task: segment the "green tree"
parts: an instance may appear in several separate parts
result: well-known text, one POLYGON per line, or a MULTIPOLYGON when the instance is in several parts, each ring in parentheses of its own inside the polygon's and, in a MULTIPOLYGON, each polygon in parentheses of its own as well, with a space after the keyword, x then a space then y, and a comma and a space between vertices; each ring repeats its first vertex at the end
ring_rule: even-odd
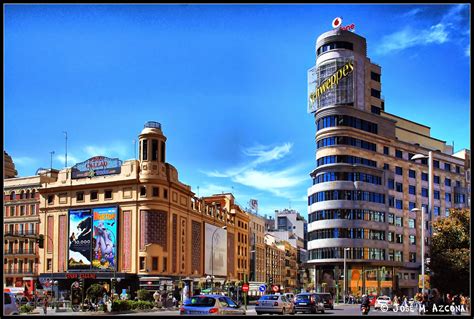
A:
POLYGON ((137 291, 137 296, 139 300, 146 301, 153 301, 153 296, 149 290, 143 289, 141 289, 137 291))
POLYGON ((102 285, 98 284, 93 284, 87 289, 86 294, 87 298, 93 302, 96 303, 101 296, 102 298, 105 291, 105 290, 102 285))
POLYGON ((431 286, 438 289, 443 293, 458 293, 462 292, 465 294, 469 292, 470 235, 470 209, 451 209, 448 217, 439 219, 433 223, 433 236, 431 246, 430 264, 428 265, 431 271, 431 286))

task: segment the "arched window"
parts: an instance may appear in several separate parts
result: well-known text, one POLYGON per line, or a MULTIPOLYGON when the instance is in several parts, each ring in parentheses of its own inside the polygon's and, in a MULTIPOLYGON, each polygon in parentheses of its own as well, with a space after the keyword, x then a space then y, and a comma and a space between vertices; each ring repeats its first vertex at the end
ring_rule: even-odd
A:
POLYGON ((25 199, 25 192, 22 190, 20 193, 20 199, 25 199))
POLYGON ((30 190, 27 190, 26 195, 26 199, 29 199, 30 197, 30 190))
POLYGON ((31 198, 34 199, 35 197, 35 192, 34 188, 31 192, 31 198))
POLYGON ((16 195, 15 191, 12 191, 10 194, 10 198, 11 200, 15 200, 16 199, 16 195))

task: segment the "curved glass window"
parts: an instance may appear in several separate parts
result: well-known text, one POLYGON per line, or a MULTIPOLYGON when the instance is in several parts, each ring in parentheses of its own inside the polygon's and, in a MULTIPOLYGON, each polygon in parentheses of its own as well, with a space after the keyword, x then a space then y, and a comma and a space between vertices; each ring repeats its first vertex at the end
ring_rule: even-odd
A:
POLYGON ((376 167, 377 165, 376 161, 371 160, 359 157, 347 155, 330 155, 332 156, 327 156, 317 159, 317 166, 319 166, 329 164, 340 163, 357 164, 361 164, 373 167, 376 167))
POLYGON ((331 136, 333 137, 324 138, 317 141, 317 148, 325 147, 329 146, 338 145, 349 145, 373 151, 376 151, 376 144, 368 142, 364 140, 359 139, 347 136, 331 136))
POLYGON ((308 205, 319 202, 333 200, 342 200, 365 201, 379 203, 385 203, 385 195, 383 194, 365 191, 343 190, 331 190, 327 191, 316 192, 308 197, 308 205))
POLYGON ((316 54, 317 52, 317 56, 327 51, 337 49, 346 49, 354 51, 353 50, 353 44, 349 42, 343 41, 336 41, 334 42, 330 42, 323 45, 318 48, 316 54))
MULTIPOLYGON (((356 247, 354 248, 350 248, 346 253, 346 258, 351 259, 386 260, 386 256, 385 249, 360 247, 356 247)), ((328 248, 323 248, 313 249, 309 251, 309 259, 344 259, 344 247, 330 247, 328 248)))
POLYGON ((316 121, 316 127, 317 131, 328 127, 345 126, 353 127, 364 131, 372 133, 377 134, 378 130, 377 124, 347 115, 334 115, 332 116, 328 116, 321 118, 316 121))
POLYGON ((313 185, 324 182, 337 181, 359 181, 378 185, 382 184, 381 177, 369 174, 356 172, 329 172, 320 174, 313 178, 313 185))
POLYGON ((309 223, 316 221, 323 220, 341 219, 352 220, 360 220, 380 222, 385 223, 385 214, 384 212, 368 210, 352 209, 332 209, 330 210, 320 210, 309 214, 309 223))
POLYGON ((361 228, 330 228, 326 229, 320 229, 312 231, 308 233, 308 241, 321 239, 340 238, 360 239, 377 240, 385 240, 385 231, 381 230, 376 230, 361 228))

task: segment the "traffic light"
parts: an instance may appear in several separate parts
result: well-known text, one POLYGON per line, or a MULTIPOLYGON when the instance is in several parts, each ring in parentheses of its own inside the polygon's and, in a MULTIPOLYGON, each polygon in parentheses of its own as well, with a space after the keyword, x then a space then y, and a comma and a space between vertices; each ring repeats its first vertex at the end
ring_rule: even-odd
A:
POLYGON ((273 277, 269 277, 269 284, 273 284, 273 277))
POLYGON ((38 245, 39 243, 39 248, 44 248, 44 235, 40 234, 38 239, 37 240, 38 245))

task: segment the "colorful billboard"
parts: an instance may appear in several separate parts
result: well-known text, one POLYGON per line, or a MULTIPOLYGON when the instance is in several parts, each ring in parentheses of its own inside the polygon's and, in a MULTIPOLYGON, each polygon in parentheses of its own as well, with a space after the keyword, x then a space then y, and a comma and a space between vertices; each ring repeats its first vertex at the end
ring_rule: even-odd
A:
POLYGON ((69 210, 69 249, 68 270, 77 270, 90 269, 91 265, 91 246, 92 224, 92 218, 90 209, 69 210))
POLYGON ((110 158, 103 156, 95 156, 83 162, 77 164, 72 167, 72 177, 73 179, 89 177, 108 175, 115 174, 120 174, 121 170, 122 161, 117 158, 110 158))
POLYGON ((101 207, 101 208, 92 208, 93 222, 92 246, 93 250, 92 267, 93 270, 107 271, 114 270, 117 260, 116 256, 117 250, 117 223, 118 207, 101 207))

